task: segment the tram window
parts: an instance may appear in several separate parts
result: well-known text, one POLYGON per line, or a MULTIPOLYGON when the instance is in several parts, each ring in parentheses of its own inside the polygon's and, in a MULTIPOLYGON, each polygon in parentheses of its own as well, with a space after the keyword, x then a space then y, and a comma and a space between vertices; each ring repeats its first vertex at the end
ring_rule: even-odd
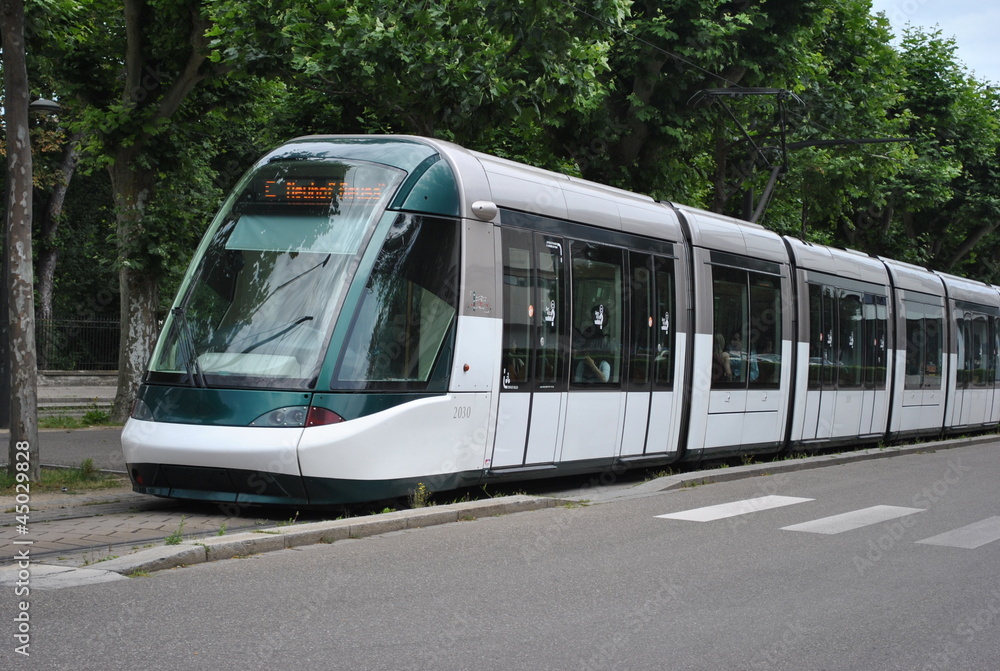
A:
POLYGON ((943 308, 930 308, 931 315, 924 319, 925 363, 922 386, 927 389, 941 389, 943 380, 942 370, 943 348, 943 308))
POLYGON ((969 355, 969 351, 966 345, 968 322, 962 317, 956 318, 956 383, 958 388, 965 388, 971 380, 971 369, 972 367, 969 355))
POLYGON ((887 371, 886 356, 887 334, 887 312, 886 297, 866 293, 863 298, 864 336, 864 382, 867 389, 885 389, 887 371))
POLYGON ((380 251, 354 318, 338 367, 337 380, 350 386, 359 385, 364 388, 446 389, 450 368, 457 304, 459 229, 457 221, 401 214, 391 228, 380 251))
POLYGON ((823 315, 823 286, 816 284, 808 284, 809 304, 809 331, 807 339, 809 343, 808 378, 808 389, 822 389, 822 383, 823 363, 825 359, 825 346, 826 342, 823 315))
POLYGON ((810 326, 809 389, 835 389, 839 383, 847 387, 860 385, 860 380, 852 379, 852 373, 845 372, 845 347, 848 362, 854 360, 855 341, 856 337, 852 340, 852 315, 856 315, 857 297, 853 295, 853 299, 845 301, 833 287, 815 284, 809 284, 811 322, 810 326))
POLYGON ((1000 386, 1000 317, 995 317, 991 319, 991 340, 992 344, 991 373, 991 378, 994 386, 1000 386))
POLYGON ((713 388, 745 387, 748 375, 748 358, 745 346, 749 323, 748 312, 749 298, 748 271, 725 267, 717 266, 713 268, 713 319, 714 319, 712 384, 713 388))
POLYGON ((992 378, 992 369, 995 365, 992 356, 991 341, 988 318, 984 316, 978 316, 975 322, 974 342, 975 350, 975 357, 974 361, 976 373, 975 382, 976 386, 984 387, 990 385, 992 378))
POLYGON ((943 308, 904 300, 906 323, 906 348, 904 389, 940 389, 942 381, 941 367, 943 351, 942 332, 943 308))
POLYGON ((630 277, 629 294, 631 345, 629 369, 627 382, 632 389, 648 389, 650 381, 650 372, 655 354, 654 349, 654 297, 653 286, 654 278, 652 257, 636 253, 630 253, 630 277))
POLYGON ((960 384, 964 381, 969 385, 976 387, 986 387, 992 377, 989 329, 987 317, 983 315, 968 315, 965 320, 959 320, 959 335, 958 380, 960 384))
POLYGON ((991 324, 991 332, 992 354, 990 369, 992 382, 995 387, 1000 385, 1000 317, 995 317, 990 320, 991 324))
POLYGON ((838 305, 838 333, 835 365, 838 373, 838 387, 843 388, 854 388, 861 387, 863 383, 863 344, 862 295, 840 291, 838 305))
POLYGON ((674 285, 672 260, 631 252, 630 257, 629 310, 630 346, 627 381, 630 389, 649 390, 651 382, 660 388, 669 388, 672 382, 674 341, 673 337, 674 299, 674 285))
POLYGON ((777 387, 780 382, 781 356, 780 352, 781 334, 781 303, 780 278, 750 273, 750 327, 747 353, 749 357, 748 381, 751 387, 777 387))
POLYGON ((734 268, 715 266, 713 270, 713 322, 714 326, 712 368, 712 388, 776 387, 780 384, 781 354, 781 301, 780 278, 734 268))
POLYGON ((535 312, 534 319, 537 329, 535 344, 535 374, 538 389, 562 389, 564 385, 567 355, 566 338, 566 322, 567 302, 565 297, 566 285, 564 274, 564 243, 562 239, 535 233, 535 246, 537 261, 535 268, 535 312))
POLYGON ((672 385, 674 372, 675 330, 675 284, 673 262, 667 259, 654 257, 655 279, 655 308, 653 326, 656 343, 656 352, 654 360, 654 384, 659 387, 666 387, 672 385))
POLYGON ((620 384, 621 376, 621 362, 624 316, 624 256, 622 250, 605 245, 573 241, 572 247, 573 342, 572 347, 573 384, 580 385, 620 384))
POLYGON ((502 384, 505 389, 520 389, 529 381, 531 361, 530 351, 532 299, 531 263, 532 251, 532 234, 526 231, 506 227, 502 232, 503 276, 503 313, 502 384))

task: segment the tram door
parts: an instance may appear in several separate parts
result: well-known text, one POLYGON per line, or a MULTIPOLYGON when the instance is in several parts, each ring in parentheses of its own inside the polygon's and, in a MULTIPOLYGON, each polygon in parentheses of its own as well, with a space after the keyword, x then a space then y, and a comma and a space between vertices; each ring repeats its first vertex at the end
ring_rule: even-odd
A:
MULTIPOLYGON (((625 361, 626 289, 627 281, 625 251, 618 247, 590 242, 572 241, 571 246, 572 269, 571 352, 571 374, 564 433, 560 461, 579 461, 591 459, 610 459, 619 453, 622 437, 622 422, 628 396, 622 393, 625 361)), ((645 434, 649 398, 646 394, 638 403, 637 430, 645 434)))
POLYGON ((884 432, 887 398, 885 390, 886 370, 886 337, 887 319, 886 298, 862 291, 848 290, 817 284, 809 284, 810 346, 806 418, 803 430, 803 439, 842 438, 884 432))
POLYGON ((992 389, 995 365, 992 344, 994 340, 990 333, 991 321, 990 317, 979 312, 956 308, 956 389, 953 399, 954 407, 951 422, 954 426, 964 426, 980 424, 988 421, 992 414, 992 389))
POLYGON ((503 333, 501 383, 496 436, 490 468, 499 468, 551 464, 555 461, 561 434, 562 419, 565 413, 568 360, 568 309, 566 271, 566 242, 560 237, 513 228, 503 228, 501 235, 503 274, 503 333))
POLYGON ((674 336, 676 315, 673 260, 632 252, 629 261, 629 330, 627 338, 629 355, 624 385, 626 392, 626 407, 620 455, 624 457, 675 451, 678 431, 672 430, 676 421, 672 385, 677 347, 674 336))

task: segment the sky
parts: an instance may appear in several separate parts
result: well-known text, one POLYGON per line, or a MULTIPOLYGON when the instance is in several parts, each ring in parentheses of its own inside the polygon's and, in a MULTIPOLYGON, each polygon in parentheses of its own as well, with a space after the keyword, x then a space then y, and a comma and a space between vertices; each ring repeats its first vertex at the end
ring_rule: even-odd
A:
POLYGON ((1000 85, 1000 50, 995 47, 997 27, 1000 22, 1000 4, 993 0, 873 0, 873 13, 883 11, 891 23, 893 34, 900 35, 907 24, 919 26, 929 30, 940 28, 944 37, 954 37, 957 45, 957 57, 979 80, 1000 85))

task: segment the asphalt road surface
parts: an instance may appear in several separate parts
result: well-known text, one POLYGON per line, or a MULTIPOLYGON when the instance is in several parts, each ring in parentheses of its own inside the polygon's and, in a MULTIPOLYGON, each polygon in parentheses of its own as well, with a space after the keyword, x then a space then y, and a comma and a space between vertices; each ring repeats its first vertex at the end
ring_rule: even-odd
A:
POLYGON ((598 505, 573 506, 464 522, 192 566, 119 581, 0 598, 0 620, 7 629, 0 660, 3 669, 673 669, 738 670, 881 669, 996 669, 1000 653, 1000 445, 991 444, 703 486, 598 505), (15 603, 30 600, 30 658, 15 654, 15 603))
MULTIPOLYGON (((39 452, 42 465, 74 466, 78 468, 84 459, 91 458, 96 468, 124 472, 125 466, 120 439, 122 428, 96 428, 67 430, 59 429, 44 429, 39 431, 39 452)), ((6 463, 9 434, 8 430, 0 430, 0 462, 6 463)))

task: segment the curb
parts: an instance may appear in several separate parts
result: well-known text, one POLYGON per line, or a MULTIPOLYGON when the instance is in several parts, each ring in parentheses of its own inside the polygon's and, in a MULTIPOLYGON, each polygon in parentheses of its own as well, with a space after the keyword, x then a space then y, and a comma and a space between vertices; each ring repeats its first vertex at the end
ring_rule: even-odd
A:
POLYGON ((465 502, 375 515, 365 518, 350 518, 337 520, 267 528, 230 535, 184 541, 177 545, 167 545, 104 561, 93 568, 125 575, 136 573, 158 571, 170 568, 320 543, 329 543, 350 538, 359 538, 408 529, 412 529, 480 518, 555 507, 565 502, 554 498, 516 495, 509 497, 465 502))
POLYGON ((486 517, 550 508, 572 502, 605 503, 706 484, 712 484, 886 458, 980 445, 998 442, 998 435, 991 434, 894 447, 874 448, 844 453, 751 464, 729 468, 717 468, 661 477, 623 490, 616 490, 594 496, 595 490, 589 489, 577 496, 552 497, 519 495, 392 512, 363 517, 273 527, 223 536, 215 536, 152 548, 101 562, 93 568, 124 575, 147 572, 320 543, 326 543, 486 517))

